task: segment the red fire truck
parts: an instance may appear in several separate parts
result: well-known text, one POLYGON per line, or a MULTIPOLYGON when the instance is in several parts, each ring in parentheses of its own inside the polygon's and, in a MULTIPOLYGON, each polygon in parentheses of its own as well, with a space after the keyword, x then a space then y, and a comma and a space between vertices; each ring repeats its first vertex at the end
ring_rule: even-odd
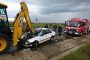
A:
POLYGON ((85 34, 88 34, 90 29, 90 21, 86 19, 82 19, 82 20, 79 18, 74 18, 65 22, 65 33, 68 34, 78 35, 81 36, 85 34))

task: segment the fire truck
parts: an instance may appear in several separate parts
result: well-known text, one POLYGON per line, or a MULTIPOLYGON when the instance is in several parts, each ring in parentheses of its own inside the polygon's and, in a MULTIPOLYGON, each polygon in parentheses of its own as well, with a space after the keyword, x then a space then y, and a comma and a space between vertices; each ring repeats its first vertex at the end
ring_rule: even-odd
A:
POLYGON ((65 31, 64 31, 67 35, 69 34, 72 35, 70 34, 74 35, 78 35, 81 36, 85 34, 88 34, 90 29, 90 21, 87 19, 74 18, 70 19, 72 20, 65 21, 65 31))

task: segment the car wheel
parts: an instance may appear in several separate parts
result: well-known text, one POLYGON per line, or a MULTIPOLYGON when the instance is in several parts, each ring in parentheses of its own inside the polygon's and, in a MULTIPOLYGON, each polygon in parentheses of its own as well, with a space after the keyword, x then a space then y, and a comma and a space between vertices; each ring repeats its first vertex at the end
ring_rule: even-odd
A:
POLYGON ((39 44, 39 42, 38 41, 34 41, 32 46, 34 47, 32 48, 37 48, 39 44))
POLYGON ((68 33, 66 33, 66 35, 71 35, 68 33))
POLYGON ((10 41, 8 37, 7 36, 4 36, 0 37, 0 55, 8 51, 10 47, 10 41))

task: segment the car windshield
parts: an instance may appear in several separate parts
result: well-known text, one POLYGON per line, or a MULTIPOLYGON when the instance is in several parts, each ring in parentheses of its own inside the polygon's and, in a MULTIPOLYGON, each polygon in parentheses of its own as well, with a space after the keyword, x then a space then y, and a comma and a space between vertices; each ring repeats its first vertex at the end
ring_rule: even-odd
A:
POLYGON ((80 22, 66 22, 66 26, 74 26, 75 27, 80 26, 80 22))
POLYGON ((35 36, 39 36, 37 35, 42 31, 40 30, 35 30, 35 36))
POLYGON ((46 30, 39 29, 41 30, 36 30, 35 35, 36 36, 42 36, 48 33, 47 32, 46 30))

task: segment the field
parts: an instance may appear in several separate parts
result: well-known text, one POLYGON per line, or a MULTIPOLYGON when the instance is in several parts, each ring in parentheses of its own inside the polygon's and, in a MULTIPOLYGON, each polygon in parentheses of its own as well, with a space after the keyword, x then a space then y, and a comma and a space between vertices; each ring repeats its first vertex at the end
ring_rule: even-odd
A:
POLYGON ((53 28, 54 25, 65 27, 64 26, 63 24, 59 24, 51 23, 53 24, 49 23, 34 23, 32 24, 33 28, 41 27, 45 27, 43 26, 48 25, 50 27, 48 28, 53 28))
POLYGON ((64 59, 58 59, 61 60, 90 60, 90 43, 82 47, 78 50, 63 58, 64 59))
MULTIPOLYGON (((48 24, 49 28, 53 28, 54 25, 60 26, 64 27, 64 24, 62 23, 32 23, 32 27, 34 28, 45 27, 46 24, 47 26, 48 24)), ((10 27, 13 27, 13 22, 11 22, 9 23, 10 27)), ((24 27, 26 24, 27 23, 24 23, 24 27)))

